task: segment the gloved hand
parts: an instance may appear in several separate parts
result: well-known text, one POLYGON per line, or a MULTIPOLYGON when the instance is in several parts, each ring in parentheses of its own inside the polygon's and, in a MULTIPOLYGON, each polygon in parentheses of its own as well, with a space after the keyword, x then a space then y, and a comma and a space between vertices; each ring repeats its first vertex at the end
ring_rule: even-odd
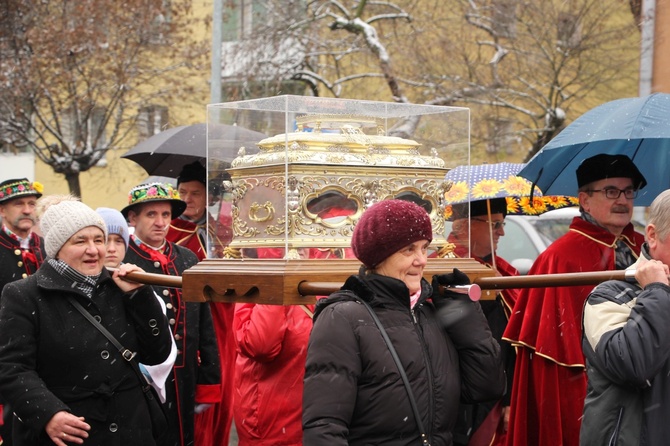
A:
POLYGON ((467 285, 472 284, 468 276, 457 268, 453 268, 453 273, 434 275, 432 279, 432 284, 434 288, 438 285, 441 285, 446 287, 460 285, 467 285))
POLYGON ((434 275, 431 284, 433 289, 432 296, 432 300, 435 306, 439 309, 444 305, 445 299, 452 298, 462 298, 463 295, 453 291, 450 291, 446 288, 461 285, 468 285, 471 283, 469 277, 464 273, 456 268, 454 268, 452 273, 434 275), (440 286, 444 287, 442 291, 440 291, 440 286))

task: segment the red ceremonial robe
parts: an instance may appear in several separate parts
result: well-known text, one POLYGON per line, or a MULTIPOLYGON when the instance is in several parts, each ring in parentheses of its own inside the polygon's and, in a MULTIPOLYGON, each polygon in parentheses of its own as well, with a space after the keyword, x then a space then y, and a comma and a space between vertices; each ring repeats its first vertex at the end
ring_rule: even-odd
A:
MULTIPOLYGON (((493 269, 492 263, 476 256, 472 256, 467 247, 461 244, 461 241, 455 238, 453 234, 449 234, 447 242, 455 244, 455 247, 453 253, 460 258, 472 257, 480 263, 493 269)), ((508 262, 495 254, 496 267, 498 274, 505 277, 510 276, 519 276, 519 271, 508 262)), ((516 301, 519 293, 519 289, 505 289, 500 292, 502 297, 506 312, 508 316, 516 301)))
MULTIPOLYGON (((207 242, 197 235, 199 227, 195 222, 177 218, 171 221, 167 237, 169 241, 189 249, 197 255, 199 260, 201 260, 207 257, 207 242)), ((222 225, 217 225, 214 219, 210 218, 208 224, 208 231, 213 244, 214 253, 208 257, 221 258, 223 248, 229 244, 232 239, 230 229, 222 225)))
MULTIPOLYGON (((199 446, 219 446, 228 444, 233 415, 234 370, 236 357, 236 349, 233 322, 235 304, 229 303, 217 303, 211 302, 210 306, 214 328, 216 333, 219 350, 221 377, 221 393, 220 402, 202 413, 195 415, 195 444, 199 446)), ((195 253, 200 261, 206 258, 206 243, 198 236, 196 223, 178 218, 172 221, 166 238, 174 243, 186 247, 195 253)), ((219 231, 216 238, 217 244, 216 251, 231 241, 226 232, 219 231)), ((209 233, 216 225, 213 219, 210 219, 209 233)))
MULTIPOLYGON (((517 347, 517 357, 512 390, 510 420, 507 442, 507 446, 525 446, 538 445, 547 446, 578 445, 580 425, 586 391, 586 375, 581 344, 582 338, 582 315, 584 303, 593 285, 565 287, 531 288, 521 290, 503 337, 517 347)), ((575 216, 568 232, 553 243, 538 257, 528 275, 615 270, 615 249, 617 241, 621 238, 638 257, 644 238, 629 224, 619 238, 604 229, 575 216)))

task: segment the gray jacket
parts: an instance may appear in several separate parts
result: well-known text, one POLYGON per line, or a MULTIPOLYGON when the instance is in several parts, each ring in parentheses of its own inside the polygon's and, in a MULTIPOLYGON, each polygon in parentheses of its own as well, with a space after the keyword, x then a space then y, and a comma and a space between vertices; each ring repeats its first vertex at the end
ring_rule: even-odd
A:
MULTIPOLYGON (((660 283, 651 283, 643 290, 636 284, 619 281, 608 281, 597 286, 590 294, 585 304, 583 322, 583 349, 586 360, 588 384, 580 436, 580 444, 592 446, 599 445, 655 445, 666 444, 670 438, 670 344, 670 287, 660 283)), ((639 262, 647 261, 648 255, 644 249, 639 262)))

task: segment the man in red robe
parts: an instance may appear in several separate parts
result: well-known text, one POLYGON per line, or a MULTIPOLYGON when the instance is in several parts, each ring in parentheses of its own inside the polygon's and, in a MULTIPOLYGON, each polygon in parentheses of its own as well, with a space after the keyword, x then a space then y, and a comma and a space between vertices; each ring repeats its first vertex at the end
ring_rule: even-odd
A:
MULTIPOLYGON (((507 391, 502 400, 473 405, 462 405, 454 434, 454 445, 466 445, 480 437, 488 445, 503 445, 507 428, 505 420, 509 417, 509 398, 511 391, 511 383, 515 361, 514 349, 507 342, 501 342, 501 338, 518 293, 517 289, 506 289, 496 295, 494 300, 480 300, 481 307, 485 314, 493 335, 501 344, 501 350, 508 381, 507 391)), ((453 253, 460 258, 470 257, 494 270, 498 276, 519 276, 518 271, 506 261, 495 253, 500 237, 504 236, 504 220, 507 214, 507 203, 505 198, 488 199, 453 205, 453 221, 452 230, 448 237, 448 242, 455 245, 453 253)))
MULTIPOLYGON (((582 351, 582 315, 584 303, 593 286, 534 288, 521 290, 503 337, 517 347, 517 355, 511 401, 510 422, 507 441, 508 446, 540 445, 545 446, 578 445, 580 426, 586 392, 585 362, 582 351)), ((537 258, 529 274, 568 273, 625 269, 637 259, 644 239, 642 234, 635 232, 631 223, 634 198, 647 181, 627 156, 601 154, 583 161, 577 169, 577 178, 581 216, 573 219, 567 234, 558 239, 537 258)))
POLYGON ((172 220, 167 237, 172 242, 188 248, 196 254, 200 261, 206 257, 215 258, 222 257, 223 248, 229 244, 232 239, 232 227, 218 224, 208 211, 209 197, 206 185, 206 169, 197 161, 185 166, 180 173, 177 182, 177 188, 181 198, 188 206, 182 215, 172 220), (213 252, 208 254, 208 249, 213 252))
MULTIPOLYGON (((167 235, 167 240, 192 250, 201 261, 207 257, 222 257, 223 249, 232 239, 232 228, 216 224, 208 211, 209 199, 206 186, 206 169, 197 161, 184 167, 177 178, 177 189, 180 197, 186 204, 186 210, 178 217, 172 220, 167 235), (212 253, 208 256, 208 248, 212 253)), ((234 370, 236 355, 236 348, 233 327, 234 304, 211 302, 210 307, 219 349, 221 376, 221 398, 219 403, 195 416, 195 444, 199 446, 218 446, 228 445, 233 413, 232 409, 233 401, 234 370)))

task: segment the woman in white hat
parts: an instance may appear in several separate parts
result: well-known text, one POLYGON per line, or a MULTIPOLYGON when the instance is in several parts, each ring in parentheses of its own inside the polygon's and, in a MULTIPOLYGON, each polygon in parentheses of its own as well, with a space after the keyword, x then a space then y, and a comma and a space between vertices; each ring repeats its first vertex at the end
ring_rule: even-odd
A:
POLYGON ((48 259, 37 272, 26 279, 9 284, 3 289, 0 307, 0 329, 3 334, 0 344, 0 393, 11 405, 15 414, 13 425, 13 444, 17 446, 82 444, 107 445, 154 445, 149 411, 137 376, 129 363, 106 337, 75 308, 74 301, 84 308, 143 363, 156 364, 164 361, 170 351, 170 333, 166 319, 150 287, 122 279, 127 273, 142 270, 134 265, 122 265, 112 275, 103 267, 107 230, 104 220, 92 209, 68 195, 51 201, 40 219, 48 259))

